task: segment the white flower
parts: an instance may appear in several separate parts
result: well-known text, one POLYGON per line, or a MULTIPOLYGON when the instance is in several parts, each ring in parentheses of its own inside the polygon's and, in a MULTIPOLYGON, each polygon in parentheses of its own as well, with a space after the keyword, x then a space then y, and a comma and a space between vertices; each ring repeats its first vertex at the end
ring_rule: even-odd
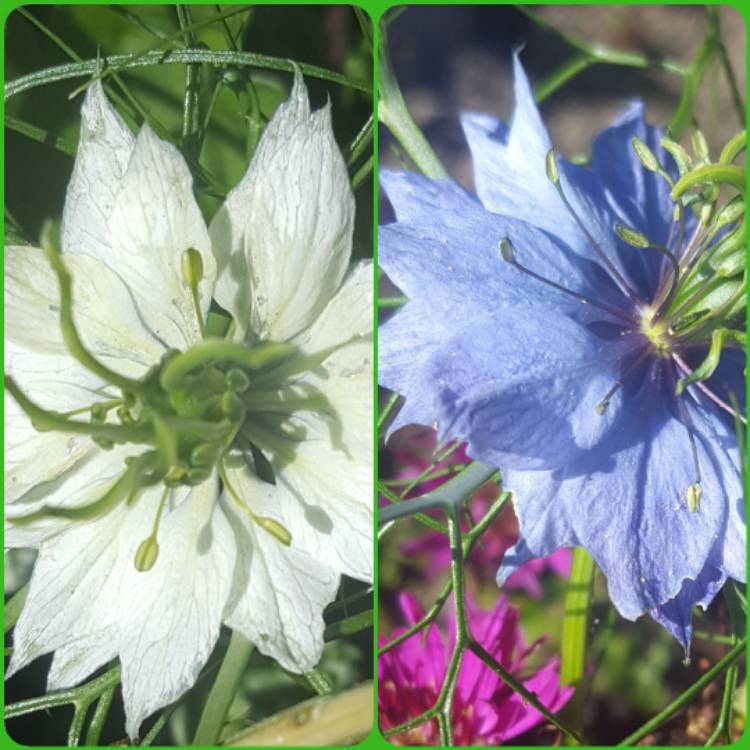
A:
MULTIPOLYGON (((61 256, 72 280, 72 315, 85 352, 78 357, 60 328, 65 268, 55 270, 47 252, 33 247, 5 247, 6 371, 24 408, 6 391, 6 546, 39 550, 26 604, 15 629, 9 676, 43 653, 55 652, 47 683, 50 690, 73 686, 114 657, 120 658, 128 734, 135 738, 144 717, 177 699, 193 683, 215 645, 222 622, 237 630, 290 671, 305 672, 317 664, 323 645, 322 611, 335 595, 342 572, 367 581, 372 576, 372 264, 363 262, 349 271, 354 205, 345 166, 333 138, 328 107, 311 114, 302 77, 296 72, 292 94, 270 121, 249 170, 207 230, 193 194, 190 172, 177 150, 144 126, 135 139, 94 82, 83 106, 80 144, 64 207, 61 256), (223 342, 213 358, 200 337, 212 296, 232 314, 234 342, 223 342), (27 415, 36 407, 67 417, 50 417, 61 430, 37 431, 27 415), (239 347, 257 357, 258 369, 238 363, 239 347)), ((49 413, 34 418, 36 427, 49 428, 49 413)))

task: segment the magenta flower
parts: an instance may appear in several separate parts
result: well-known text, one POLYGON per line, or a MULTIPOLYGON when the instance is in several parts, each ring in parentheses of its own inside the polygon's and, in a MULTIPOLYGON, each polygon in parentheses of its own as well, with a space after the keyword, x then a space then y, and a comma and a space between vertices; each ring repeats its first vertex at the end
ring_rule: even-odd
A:
MULTIPOLYGON (((450 618, 445 635, 435 624, 380 657, 378 662, 379 686, 378 702, 381 729, 386 730, 417 716, 434 705, 444 678, 455 638, 455 618, 450 618)), ((501 681, 499 677, 472 653, 467 651, 462 662, 453 703, 453 732, 455 745, 497 745, 520 736, 543 723, 544 717, 501 681)), ((501 597, 493 612, 485 612, 467 601, 469 619, 474 637, 490 653, 552 712, 557 712, 571 697, 574 688, 560 686, 557 656, 529 677, 526 668, 527 657, 539 646, 540 640, 527 647, 519 623, 519 611, 501 597)), ((436 721, 431 720, 409 731, 390 738, 391 742, 402 745, 439 745, 439 733, 436 721)), ((407 624, 412 625, 424 615, 422 608, 412 594, 402 593, 398 600, 407 624)), ((392 635, 397 637, 404 629, 397 629, 392 635)))

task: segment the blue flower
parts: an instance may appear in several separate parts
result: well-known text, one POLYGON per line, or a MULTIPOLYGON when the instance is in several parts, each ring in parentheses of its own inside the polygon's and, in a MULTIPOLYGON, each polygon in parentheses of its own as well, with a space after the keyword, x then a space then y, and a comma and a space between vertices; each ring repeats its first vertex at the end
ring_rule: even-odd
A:
POLYGON ((728 577, 745 580, 745 546, 742 486, 729 393, 744 394, 741 356, 726 350, 714 376, 676 396, 675 384, 706 351, 673 331, 665 311, 673 265, 663 252, 627 245, 613 227, 624 224, 683 257, 701 230, 690 217, 679 233, 667 182, 644 167, 631 146, 634 136, 647 145, 663 165, 668 161, 657 130, 645 123, 642 104, 634 101, 614 124, 595 139, 590 169, 551 159, 551 144, 521 65, 514 60, 516 109, 510 127, 486 115, 464 115, 463 128, 472 154, 478 199, 452 182, 403 173, 383 173, 380 178, 398 220, 380 228, 379 257, 383 269, 408 298, 408 303, 381 327, 379 342, 380 383, 406 397, 392 430, 409 423, 436 424, 442 436, 467 440, 471 457, 501 468, 520 520, 521 539, 505 556, 497 579, 502 584, 522 563, 564 547, 585 546, 607 577, 610 598, 624 618, 633 619, 648 611, 688 649, 693 605, 707 606, 728 577))

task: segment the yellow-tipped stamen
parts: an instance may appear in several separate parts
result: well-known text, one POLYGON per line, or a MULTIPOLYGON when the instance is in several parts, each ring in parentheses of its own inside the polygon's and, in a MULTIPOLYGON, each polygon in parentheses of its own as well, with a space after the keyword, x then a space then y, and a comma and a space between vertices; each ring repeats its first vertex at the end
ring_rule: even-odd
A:
POLYGON ((159 546, 157 540, 158 531, 163 511, 171 488, 165 487, 160 500, 150 535, 139 544, 134 560, 134 565, 139 572, 147 572, 153 567, 157 560, 159 552, 159 546))
POLYGON ((188 285, 190 289, 192 299, 196 317, 202 339, 205 338, 205 323, 203 319, 200 302, 199 284, 203 280, 204 272, 202 257, 200 253, 197 249, 191 247, 184 251, 181 260, 183 278, 188 285))
POLYGON ((230 495, 235 501, 240 508, 248 517, 252 522, 262 528, 279 542, 285 546, 290 546, 292 541, 292 536, 290 531, 282 524, 273 518, 257 515, 246 505, 228 479, 224 466, 220 462, 218 469, 221 478, 230 495))

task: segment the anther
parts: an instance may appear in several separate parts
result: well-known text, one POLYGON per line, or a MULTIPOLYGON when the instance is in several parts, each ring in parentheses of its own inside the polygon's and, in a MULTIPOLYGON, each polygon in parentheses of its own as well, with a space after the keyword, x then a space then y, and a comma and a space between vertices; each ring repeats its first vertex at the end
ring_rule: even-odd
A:
POLYGON ((634 151, 644 167, 651 172, 659 173, 662 169, 661 165, 652 151, 646 143, 636 136, 634 136, 631 141, 634 151))
MULTIPOLYGON (((684 402, 683 398, 677 397, 676 400, 679 418, 687 433, 695 472, 695 482, 689 486, 686 493, 688 509, 692 512, 698 512, 702 495, 702 479, 699 459, 693 424, 689 413, 684 402)), ((673 368, 669 368, 669 376, 672 382, 672 386, 676 391, 676 374, 673 368)))
POLYGON ((286 546, 291 546, 292 536, 287 528, 273 518, 255 516, 254 521, 269 534, 282 544, 286 546))
POLYGON ((181 260, 183 278, 190 288, 191 295, 198 325, 200 331, 201 337, 205 337, 205 325, 200 305, 199 284, 203 280, 204 272, 202 257, 200 253, 197 249, 191 247, 184 251, 181 260))
POLYGON ((621 376, 609 390, 600 402, 596 405, 595 410, 598 415, 603 416, 606 412, 610 404, 612 396, 623 386, 626 379, 646 358, 650 353, 649 348, 645 348, 625 370, 621 376))
POLYGON ((134 565, 139 572, 145 572, 151 569, 156 562, 159 552, 159 546, 157 540, 158 531, 163 511, 170 491, 170 487, 165 487, 160 499, 151 533, 148 537, 141 542, 136 552, 134 560, 134 565))
POLYGON ((136 570, 140 572, 146 572, 152 569, 158 557, 159 551, 159 546, 155 536, 150 536, 142 541, 135 554, 134 563, 136 570))
POLYGON ((203 280, 204 272, 202 257, 199 251, 194 248, 189 248, 183 252, 181 260, 183 278, 189 286, 197 286, 203 280))
POLYGON ((665 247, 651 241, 643 234, 617 222, 614 227, 616 234, 626 243, 638 249, 650 249, 660 253, 671 262, 673 275, 665 297, 658 295, 652 304, 657 308, 656 321, 660 318, 668 307, 677 289, 679 281, 679 264, 674 254, 665 247))
POLYGON ((699 512, 702 495, 702 488, 700 483, 696 483, 687 488, 687 504, 690 512, 699 512))

